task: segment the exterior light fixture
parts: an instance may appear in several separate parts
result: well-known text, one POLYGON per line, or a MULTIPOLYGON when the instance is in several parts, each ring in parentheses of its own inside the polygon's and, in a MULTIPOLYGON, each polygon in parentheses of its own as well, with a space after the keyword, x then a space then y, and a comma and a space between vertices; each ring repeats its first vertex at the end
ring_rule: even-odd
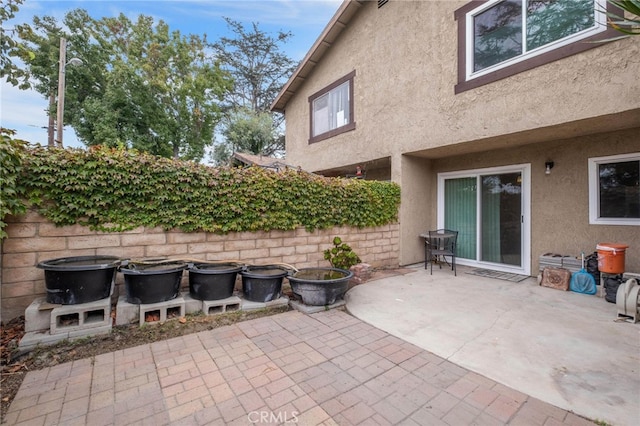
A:
POLYGON ((550 175, 551 174, 551 170, 554 166, 554 162, 552 161, 549 161, 545 162, 545 173, 546 175, 550 175))

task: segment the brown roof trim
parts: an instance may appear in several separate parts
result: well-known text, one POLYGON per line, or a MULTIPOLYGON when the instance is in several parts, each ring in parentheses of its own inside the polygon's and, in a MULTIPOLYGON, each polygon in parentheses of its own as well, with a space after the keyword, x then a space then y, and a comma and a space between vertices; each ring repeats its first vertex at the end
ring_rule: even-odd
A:
POLYGON ((272 157, 239 152, 235 151, 237 152, 233 152, 232 157, 243 163, 247 165, 254 165, 262 167, 273 167, 285 165, 285 158, 278 158, 272 157))
POLYGON ((284 112, 284 111, 289 100, 312 72, 316 65, 324 55, 331 47, 342 31, 352 19, 366 0, 344 0, 336 12, 323 31, 282 89, 270 107, 271 111, 284 112))

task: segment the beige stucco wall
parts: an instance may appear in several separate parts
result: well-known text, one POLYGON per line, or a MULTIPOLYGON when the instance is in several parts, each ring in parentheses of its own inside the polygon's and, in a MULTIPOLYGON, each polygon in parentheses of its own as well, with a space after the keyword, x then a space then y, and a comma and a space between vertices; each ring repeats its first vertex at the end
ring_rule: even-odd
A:
MULTIPOLYGON (((582 129, 561 124, 590 120, 580 126, 590 133, 616 129, 618 125, 624 127, 631 118, 621 112, 633 113, 638 124, 640 103, 637 96, 640 91, 640 42, 639 38, 616 41, 460 94, 453 94, 457 78, 457 35, 453 12, 467 2, 443 1, 390 2, 378 10, 374 1, 365 3, 286 108, 287 138, 287 160, 308 170, 322 170, 351 162, 353 158, 372 159, 431 148, 489 139, 508 134, 520 134, 520 143, 571 136, 582 129), (354 93, 356 130, 310 145, 308 96, 354 70, 356 71, 354 93), (616 123, 616 119, 626 118, 626 123, 616 123)), ((462 144, 460 150, 469 149, 462 144)))
POLYGON ((404 1, 388 3, 378 10, 374 2, 364 2, 362 7, 286 106, 287 160, 310 171, 324 170, 385 157, 391 157, 391 179, 401 184, 402 200, 400 215, 400 264, 411 264, 425 259, 418 233, 436 225, 436 185, 438 172, 525 163, 530 163, 532 172, 532 213, 531 272, 536 275, 538 255, 550 251, 571 254, 590 253, 598 240, 623 241, 632 245, 627 254, 627 267, 640 272, 640 228, 628 226, 595 226, 588 223, 587 157, 640 151, 640 78, 640 37, 613 42, 456 95, 453 90, 457 80, 457 25, 453 13, 467 1, 404 1), (354 94, 355 130, 309 145, 309 96, 355 69, 354 94), (544 176, 544 162, 549 159, 556 162, 552 175, 544 176))
MULTIPOLYGON (((527 163, 531 164, 531 268, 533 276, 538 273, 538 256, 550 252, 575 256, 592 253, 599 242, 615 242, 629 245, 625 256, 627 271, 640 272, 640 226, 589 225, 588 204, 589 193, 587 164, 590 157, 594 157, 635 152, 640 152, 640 128, 629 130, 570 139, 553 141, 511 149, 504 149, 464 155, 441 159, 433 162, 433 174, 470 168, 480 168, 527 163), (544 163, 549 160, 555 161, 550 175, 545 175, 544 163)), ((430 217, 432 228, 436 223, 435 192, 431 199, 430 217)))

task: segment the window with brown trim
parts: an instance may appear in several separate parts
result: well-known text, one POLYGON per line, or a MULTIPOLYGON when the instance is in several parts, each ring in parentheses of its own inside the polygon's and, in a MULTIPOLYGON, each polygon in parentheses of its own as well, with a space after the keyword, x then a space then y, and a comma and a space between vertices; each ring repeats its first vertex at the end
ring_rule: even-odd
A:
POLYGON ((309 97, 310 111, 310 134, 309 143, 317 142, 337 135, 341 133, 355 129, 354 111, 353 104, 353 87, 355 70, 309 97))
POLYGON ((606 26, 606 11, 612 11, 606 0, 475 0, 455 11, 454 17, 458 22, 458 83, 455 87, 456 93, 471 89, 601 45, 593 42, 620 35, 606 26))

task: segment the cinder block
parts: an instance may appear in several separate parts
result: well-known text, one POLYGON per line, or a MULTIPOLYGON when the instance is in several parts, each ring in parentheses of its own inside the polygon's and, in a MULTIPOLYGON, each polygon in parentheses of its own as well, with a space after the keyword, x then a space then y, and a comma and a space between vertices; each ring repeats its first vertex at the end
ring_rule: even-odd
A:
POLYGON ((109 334, 112 330, 111 323, 107 326, 85 329, 79 329, 74 331, 61 333, 53 335, 48 331, 40 332, 27 332, 20 341, 18 347, 19 352, 22 353, 30 351, 39 345, 49 345, 57 343, 64 340, 72 340, 90 336, 109 334))
POLYGON ((37 258, 35 253, 7 253, 3 255, 2 262, 5 268, 32 267, 37 264, 37 258))
POLYGON ((51 310, 50 321, 50 333, 53 335, 61 333, 67 333, 96 328, 111 326, 111 298, 108 297, 97 301, 87 303, 72 305, 62 305, 51 310))
POLYGON ((182 294, 182 296, 185 302, 185 308, 186 314, 194 314, 202 311, 203 307, 201 300, 195 299, 187 292, 182 294))
POLYGON ((166 235, 163 233, 160 234, 146 234, 122 235, 121 240, 122 246, 136 246, 143 245, 141 246, 153 245, 166 244, 166 235))
POLYGON ((7 227, 6 231, 9 238, 26 238, 35 236, 37 228, 36 224, 32 223, 16 223, 11 226, 7 227))
POLYGON ((224 242, 224 249, 229 251, 240 250, 248 250, 255 249, 256 243, 255 245, 255 240, 228 240, 224 242))
POLYGON ((202 312, 206 315, 212 315, 224 313, 226 312, 237 311, 241 309, 242 302, 240 298, 236 296, 233 296, 225 299, 206 301, 202 301, 202 312))
POLYGON ((139 304, 139 321, 140 325, 155 323, 161 323, 167 321, 167 319, 183 317, 185 316, 185 299, 181 296, 178 297, 169 301, 162 302, 151 304, 139 304), (159 320, 151 321, 147 321, 146 318, 147 314, 155 315, 158 314, 159 320))
POLYGON ((306 305, 300 301, 296 300, 292 300, 288 303, 292 308, 306 314, 311 314, 327 310, 336 308, 341 307, 345 305, 345 300, 337 300, 334 304, 325 306, 316 306, 306 305))
POLYGON ((165 256, 180 256, 188 254, 188 248, 187 244, 162 244, 160 245, 152 245, 146 246, 146 256, 150 257, 165 256))
POLYGON ((42 237, 66 237, 70 236, 91 235, 96 235, 99 233, 97 231, 93 231, 88 227, 77 224, 73 225, 69 225, 62 227, 57 226, 54 224, 49 222, 45 222, 40 224, 38 228, 38 235, 42 237))
POLYGON ((190 243, 188 245, 188 250, 189 254, 194 254, 213 253, 223 251, 224 247, 224 242, 208 242, 204 242, 190 243))
POLYGON ((21 267, 17 268, 13 267, 7 267, 3 268, 3 283, 14 283, 21 282, 34 281, 42 278, 43 274, 42 270, 30 266, 28 267, 21 267))
POLYGON ((295 253, 295 246, 283 246, 279 247, 269 248, 269 256, 272 257, 288 256, 296 254, 295 253))
POLYGON ((39 331, 49 330, 51 318, 51 310, 53 307, 49 309, 41 309, 42 306, 46 299, 45 297, 38 297, 25 309, 25 332, 27 333, 39 331))
POLYGON ((126 297, 122 294, 118 299, 116 306, 116 325, 126 325, 140 321, 139 320, 139 305, 130 303, 126 301, 126 297))
POLYGON ((252 310, 270 308, 285 306, 287 306, 289 302, 289 298, 286 296, 282 296, 275 300, 268 302, 258 302, 250 301, 242 298, 241 309, 244 310, 252 310))
POLYGON ((167 232, 167 243, 171 244, 178 243, 196 243, 205 242, 207 239, 207 234, 203 232, 191 233, 184 233, 175 231, 167 232))
POLYGON ((94 336, 98 335, 109 334, 112 329, 111 323, 108 325, 102 326, 89 329, 89 328, 74 330, 68 332, 68 339, 72 340, 89 336, 94 336))
POLYGON ((268 248, 263 248, 265 249, 254 249, 242 250, 242 258, 245 259, 261 259, 269 256, 269 252, 270 253, 268 248))
POLYGON ((69 249, 93 249, 105 247, 119 247, 121 244, 119 235, 84 235, 80 236, 71 236, 67 237, 67 244, 69 249))
POLYGON ((18 346, 19 350, 23 350, 27 351, 32 349, 39 345, 50 345, 58 342, 63 340, 67 338, 67 334, 65 333, 57 335, 51 335, 48 330, 43 332, 29 332, 24 335, 20 341, 18 346))

